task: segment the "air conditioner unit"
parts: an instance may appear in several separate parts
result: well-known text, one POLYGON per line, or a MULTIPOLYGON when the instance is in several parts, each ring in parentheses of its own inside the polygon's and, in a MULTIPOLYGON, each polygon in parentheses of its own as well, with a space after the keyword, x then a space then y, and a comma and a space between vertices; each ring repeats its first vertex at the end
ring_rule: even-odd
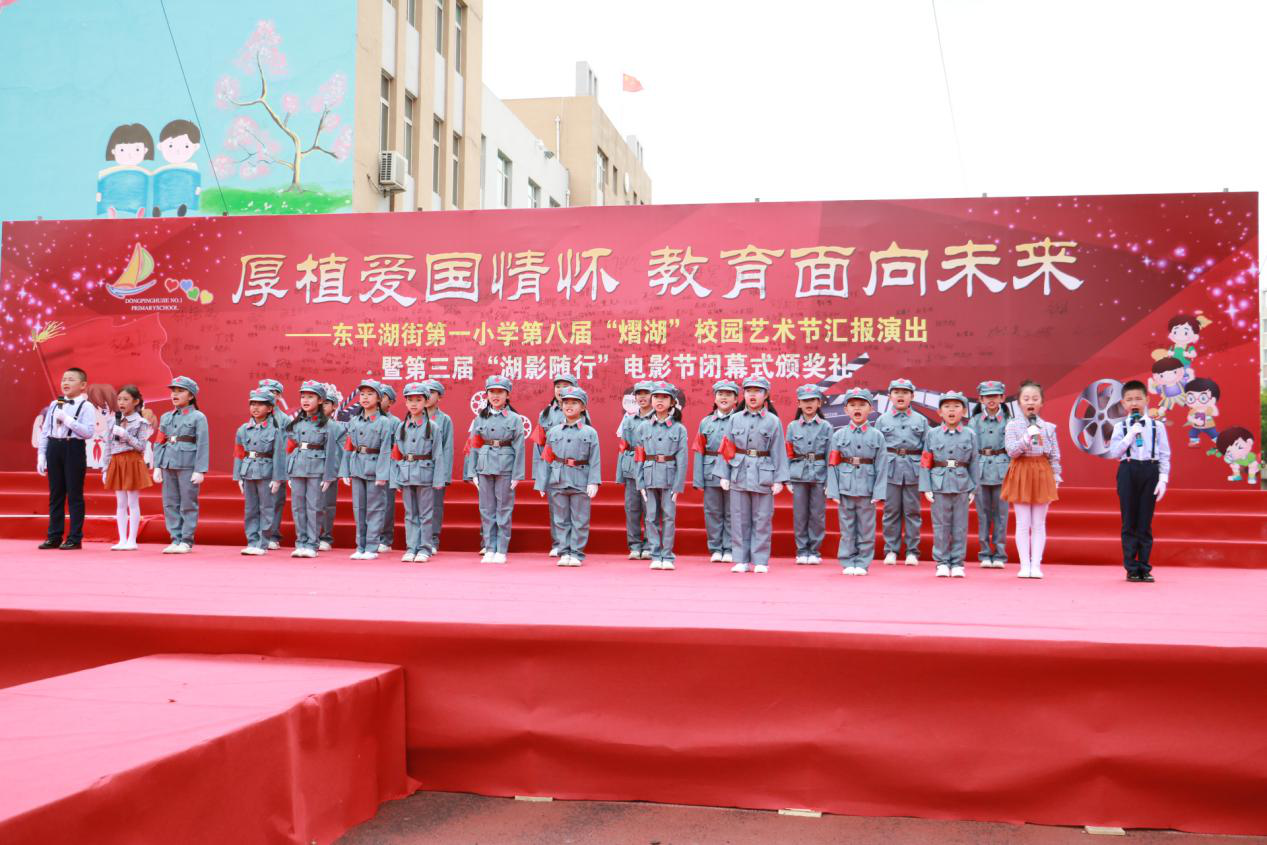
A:
POLYGON ((406 181, 407 163, 405 158, 401 153, 393 151, 381 151, 379 161, 378 184, 386 192, 402 192, 406 190, 406 181))

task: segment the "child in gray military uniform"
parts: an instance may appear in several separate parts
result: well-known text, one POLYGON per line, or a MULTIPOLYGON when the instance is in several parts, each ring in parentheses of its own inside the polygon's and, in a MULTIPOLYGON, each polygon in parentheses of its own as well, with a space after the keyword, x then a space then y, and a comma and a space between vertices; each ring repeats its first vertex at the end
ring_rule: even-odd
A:
POLYGON ((635 452, 635 461, 639 462, 638 488, 646 506, 646 530, 651 553, 650 569, 675 570, 676 502, 685 485, 688 435, 681 421, 681 410, 677 407, 675 387, 664 381, 655 381, 651 385, 652 415, 641 425, 639 444, 635 452))
POLYGON ((512 381, 502 376, 491 376, 486 379, 485 392, 487 403, 476 416, 469 431, 462 477, 475 485, 478 491, 484 554, 481 562, 505 564, 510 540, 515 487, 525 476, 524 420, 509 403, 512 381))
POLYGON ((638 445, 641 425, 652 415, 650 390, 652 381, 635 382, 633 393, 636 404, 636 412, 623 416, 618 431, 618 454, 615 482, 624 485, 624 496, 627 542, 630 560, 651 559, 651 549, 644 529, 645 515, 645 504, 638 486, 640 467, 634 459, 634 453, 638 445))
POLYGON ((797 397, 799 406, 794 419, 787 427, 786 448, 789 465, 789 486, 793 495, 793 527, 797 547, 796 564, 815 565, 822 563, 820 553, 825 531, 825 522, 827 466, 826 462, 833 431, 831 425, 818 414, 827 396, 817 385, 807 384, 798 388, 797 397))
POLYGON ((284 429, 273 418, 275 396, 266 389, 258 388, 249 394, 249 409, 250 419, 239 427, 236 433, 232 476, 244 496, 244 528, 247 544, 241 551, 242 555, 257 556, 266 554, 268 547, 266 532, 272 524, 277 491, 283 486, 285 479, 284 449, 286 440, 284 429))
MULTIPOLYGON (((280 548, 281 534, 281 525, 284 514, 288 486, 283 484, 278 489, 275 495, 272 523, 264 528, 269 550, 276 550, 280 548)), ((279 380, 266 378, 258 380, 259 387, 268 391, 274 396, 274 406, 272 414, 275 425, 283 430, 291 419, 285 408, 283 396, 284 390, 283 384, 279 380)))
POLYGON ((732 545, 735 563, 731 571, 737 573, 754 572, 762 575, 768 571, 772 534, 773 500, 790 478, 782 425, 769 402, 769 381, 762 377, 749 377, 743 382, 745 408, 734 416, 729 434, 722 444, 722 458, 715 470, 730 497, 732 545))
POLYGON ((838 507, 840 537, 838 557, 844 575, 866 576, 874 556, 875 542, 876 504, 883 501, 886 489, 890 459, 884 436, 867 422, 872 409, 872 394, 864 388, 852 388, 845 393, 845 406, 851 422, 835 430, 832 436, 828 458, 826 494, 838 507))
POLYGON ((559 407, 564 420, 549 427, 542 452, 543 488, 550 497, 555 539, 558 543, 558 565, 568 567, 581 566, 584 559, 590 525, 590 500, 597 494, 601 480, 601 458, 597 432, 589 425, 586 410, 589 395, 579 387, 569 386, 559 392, 559 407))
POLYGON ((161 417, 154 452, 154 481, 163 485, 164 519, 172 541, 162 552, 166 554, 183 554, 191 551, 199 513, 199 491, 209 465, 209 437, 207 419, 197 407, 196 396, 199 388, 194 379, 179 375, 169 384, 173 409, 161 417))
POLYGON ((891 457, 883 514, 883 530, 885 545, 884 564, 895 565, 905 536, 905 565, 918 565, 922 523, 919 498, 919 460, 924 447, 924 439, 929 427, 925 416, 911 409, 915 387, 909 379, 898 378, 891 381, 888 388, 890 408, 876 420, 876 426, 884 436, 891 457))
POLYGON ((739 386, 731 380, 718 380, 712 387, 714 399, 712 412, 701 420, 696 438, 692 446, 694 454, 692 486, 703 491, 703 507, 710 562, 733 562, 729 521, 729 493, 722 488, 715 471, 722 442, 729 432, 731 419, 738 401, 739 386))
POLYGON ((430 546, 432 555, 439 551, 446 489, 452 480, 452 457, 454 453, 454 440, 452 420, 439 406, 445 391, 442 383, 434 379, 427 379, 424 384, 428 391, 426 402, 427 412, 436 428, 436 442, 443 445, 450 457, 450 467, 448 472, 437 478, 437 485, 433 489, 434 496, 432 526, 432 535, 430 546))
POLYGON ((324 384, 314 381, 304 381, 300 389, 300 411, 287 425, 287 459, 286 474, 291 491, 292 513, 296 533, 295 548, 291 557, 316 558, 321 528, 320 522, 326 491, 337 482, 341 452, 322 407, 326 395, 324 384))
POLYGON ((1008 503, 1002 496, 1002 486, 1010 462, 1005 443, 1005 431, 1009 417, 1003 402, 1006 386, 1000 381, 991 380, 980 383, 977 390, 982 409, 967 423, 976 435, 980 457, 980 483, 976 491, 975 498, 979 527, 979 560, 982 568, 1005 569, 1009 508, 1008 503))
POLYGON ((405 386, 402 392, 408 414, 405 420, 398 425, 392 450, 391 485, 399 491, 404 502, 406 537, 406 552, 402 559, 406 562, 427 562, 432 553, 434 506, 434 491, 452 472, 451 445, 439 437, 440 431, 425 408, 429 388, 426 382, 414 382, 405 386))
MULTIPOLYGON (((397 490, 389 484, 384 489, 385 503, 383 525, 378 541, 377 551, 381 553, 389 551, 394 542, 396 523, 396 510, 397 490)), ((399 419, 390 412, 396 400, 396 391, 389 385, 379 382, 380 392, 380 411, 394 432, 399 419)))
POLYGON ((968 513, 979 478, 979 454, 975 433, 962 422, 968 405, 966 397, 959 391, 949 391, 941 395, 938 406, 944 424, 928 430, 920 463, 919 488, 930 501, 934 534, 933 555, 937 577, 964 577, 968 513))
POLYGON ((546 435, 550 428, 564 421, 564 416, 560 405, 562 392, 568 388, 580 386, 578 379, 570 374, 563 373, 553 376, 553 394, 550 402, 539 412, 537 423, 532 433, 533 450, 532 469, 535 489, 546 499, 550 521, 551 546, 549 556, 558 557, 560 553, 559 540, 556 529, 553 498, 548 495, 544 480, 538 482, 538 476, 548 476, 549 468, 542 462, 541 454, 546 442, 546 435))
MULTIPOLYGON (((338 492, 339 484, 333 483, 326 488, 322 498, 318 521, 320 529, 318 551, 331 551, 333 542, 333 530, 337 507, 338 492)), ((327 442, 334 444, 343 444, 345 435, 345 425, 336 418, 342 403, 342 396, 334 384, 328 383, 324 385, 326 398, 322 403, 322 408, 327 420, 327 442)))
POLYGON ((350 557, 356 560, 376 559, 378 552, 378 541, 382 534, 386 505, 386 488, 390 475, 390 452, 396 419, 382 415, 379 403, 382 386, 375 381, 367 379, 358 384, 358 401, 362 410, 361 414, 351 419, 346 426, 339 475, 343 482, 351 487, 356 529, 356 548, 350 557))

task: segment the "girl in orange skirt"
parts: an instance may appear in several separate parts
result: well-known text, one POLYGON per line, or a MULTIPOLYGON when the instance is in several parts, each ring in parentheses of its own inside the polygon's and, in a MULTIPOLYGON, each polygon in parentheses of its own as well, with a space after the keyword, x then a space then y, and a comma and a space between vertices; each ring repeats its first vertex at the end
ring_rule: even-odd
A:
POLYGON ((141 413, 143 402, 139 389, 133 385, 128 385, 119 390, 113 427, 109 430, 102 474, 104 486, 116 492, 116 519, 119 532, 119 542, 111 550, 136 550, 140 522, 139 491, 153 484, 145 464, 144 453, 153 428, 141 413))
POLYGON ((1046 536, 1046 518, 1049 504, 1058 498, 1057 489, 1061 481, 1060 453, 1055 425, 1038 417, 1043 404, 1043 393, 1040 384, 1027 379, 1021 385, 1018 400, 1022 413, 1007 424, 1005 431, 1005 447, 1011 462, 1002 486, 1001 496, 1012 504, 1015 521, 1015 535, 1020 561, 1019 577, 1042 579, 1041 565, 1046 536))

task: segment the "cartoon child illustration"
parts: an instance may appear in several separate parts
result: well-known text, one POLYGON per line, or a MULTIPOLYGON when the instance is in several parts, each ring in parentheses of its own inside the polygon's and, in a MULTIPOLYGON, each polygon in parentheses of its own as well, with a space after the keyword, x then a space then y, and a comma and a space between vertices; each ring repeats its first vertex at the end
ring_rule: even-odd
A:
POLYGON ((1189 428, 1188 446, 1193 447, 1197 446, 1201 435, 1205 435, 1214 443, 1218 434, 1215 424, 1215 419, 1219 414, 1217 403, 1220 396, 1219 384, 1210 379, 1201 377, 1189 380, 1184 387, 1184 402, 1189 408, 1186 424, 1189 428))
POLYGON ((1228 465, 1232 474, 1228 477, 1229 481, 1241 481, 1241 467, 1247 467, 1248 483, 1252 485, 1257 484, 1260 467, 1258 456, 1251 451, 1255 437, 1249 430, 1242 427, 1231 427, 1220 433, 1215 443, 1215 447, 1228 465))
POLYGON ((1200 334, 1201 325, 1197 317, 1181 314, 1172 318, 1168 324, 1168 338, 1172 344, 1168 354, 1183 363, 1186 372, 1185 379, 1191 379, 1193 373, 1192 368, 1193 360, 1197 354, 1194 345, 1200 334))
POLYGON ((153 172, 153 216, 160 217, 164 213, 175 212, 177 216, 185 216, 188 210, 198 210, 201 178, 199 168, 191 160, 200 148, 200 133, 198 127, 190 121, 179 119, 168 122, 161 131, 158 147, 167 163, 153 172))
POLYGON ((111 384, 96 383, 89 385, 86 393, 87 399, 96 411, 94 432, 87 444, 87 467, 100 470, 105 464, 105 453, 110 432, 114 426, 116 406, 114 402, 117 393, 111 384))
POLYGON ((98 216, 105 214, 114 219, 120 214, 144 217, 150 182, 150 173, 138 165, 145 160, 153 160, 154 143, 151 134, 142 124, 135 123, 117 126, 111 134, 106 147, 105 159, 115 163, 99 171, 96 196, 98 216))
POLYGON ((1164 357, 1154 362, 1148 384, 1149 391, 1156 394, 1159 399, 1155 417, 1163 422, 1167 411, 1183 402, 1185 368, 1183 362, 1174 357, 1164 357))

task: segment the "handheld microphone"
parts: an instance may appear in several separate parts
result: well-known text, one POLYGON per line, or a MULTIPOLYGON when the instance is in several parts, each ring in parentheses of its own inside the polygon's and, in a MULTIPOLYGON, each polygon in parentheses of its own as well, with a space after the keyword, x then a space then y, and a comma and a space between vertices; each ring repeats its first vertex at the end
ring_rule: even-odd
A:
MULTIPOLYGON (((1032 413, 1027 415, 1027 420, 1032 428, 1037 425, 1037 415, 1032 413)), ((1037 446, 1040 442, 1039 434, 1035 433, 1031 435, 1031 444, 1037 446)))
MULTIPOLYGON (((1141 414, 1137 411, 1133 411, 1130 418, 1132 426, 1141 422, 1141 414)), ((1142 432, 1135 435, 1135 447, 1143 447, 1143 441, 1142 432)))
POLYGON ((59 409, 63 406, 69 401, 68 397, 63 395, 59 395, 56 399, 56 403, 59 409))

